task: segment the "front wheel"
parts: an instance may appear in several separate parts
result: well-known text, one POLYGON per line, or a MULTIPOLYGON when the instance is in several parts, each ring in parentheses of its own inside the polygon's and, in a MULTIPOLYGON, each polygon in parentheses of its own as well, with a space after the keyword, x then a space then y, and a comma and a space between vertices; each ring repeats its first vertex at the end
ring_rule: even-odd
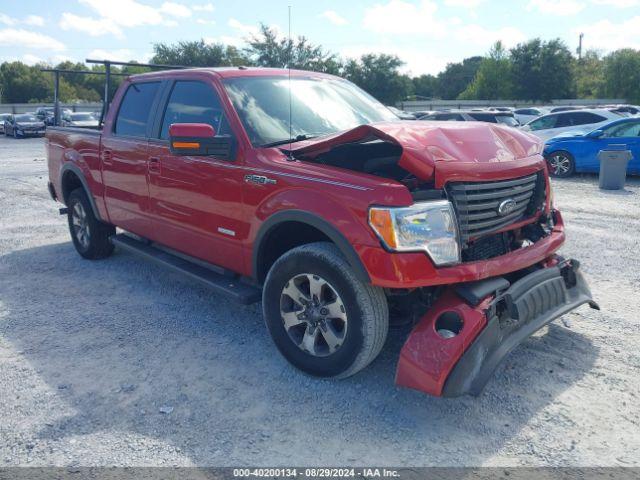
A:
POLYGON ((278 349, 289 362, 299 369, 311 375, 323 377, 345 378, 358 372, 374 360, 381 350, 386 338, 388 329, 388 307, 383 290, 359 281, 346 260, 332 243, 318 242, 294 248, 278 259, 268 273, 263 290, 263 313, 269 331, 278 349))
POLYGON ((83 188, 79 188, 72 191, 69 195, 67 203, 68 209, 68 224, 73 243, 78 253, 83 257, 87 259, 99 259, 107 257, 113 252, 114 247, 109 238, 111 236, 115 234, 115 228, 96 219, 86 193, 83 188))
POLYGON ((573 156, 569 153, 565 151, 559 151, 549 154, 547 161, 549 166, 550 174, 555 177, 564 178, 570 177, 575 171, 575 164, 573 156))

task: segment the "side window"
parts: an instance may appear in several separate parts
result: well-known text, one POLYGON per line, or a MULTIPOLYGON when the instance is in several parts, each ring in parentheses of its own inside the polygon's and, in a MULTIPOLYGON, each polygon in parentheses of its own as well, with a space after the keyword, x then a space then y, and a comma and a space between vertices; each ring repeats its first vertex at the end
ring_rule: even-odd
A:
POLYGON ((203 123, 211 125, 217 134, 229 134, 230 130, 226 122, 219 97, 210 85, 197 81, 177 81, 174 86, 164 113, 160 135, 160 139, 168 139, 170 125, 176 123, 203 123))
POLYGON ((587 112, 574 112, 570 115, 572 115, 572 121, 573 121, 572 125, 583 125, 602 122, 606 120, 606 118, 602 116, 593 113, 587 112))
POLYGON ((558 120, 558 115, 548 115, 535 120, 529 123, 529 125, 532 131, 547 129, 554 128, 557 126, 558 120))
POLYGON ((494 114, 478 113, 470 113, 469 116, 475 120, 478 121, 492 123, 497 123, 496 117, 494 114))
POLYGON ((575 113, 562 113, 558 115, 557 121, 555 126, 556 128, 567 127, 576 125, 576 121, 574 117, 575 113))
POLYGON ((146 137, 147 128, 151 115, 151 108, 160 84, 159 82, 150 82, 148 83, 134 83, 129 86, 122 100, 115 123, 114 134, 123 136, 146 137))
POLYGON ((636 137, 640 136, 640 122, 630 122, 617 125, 610 127, 604 131, 604 137, 611 138, 617 138, 636 137))

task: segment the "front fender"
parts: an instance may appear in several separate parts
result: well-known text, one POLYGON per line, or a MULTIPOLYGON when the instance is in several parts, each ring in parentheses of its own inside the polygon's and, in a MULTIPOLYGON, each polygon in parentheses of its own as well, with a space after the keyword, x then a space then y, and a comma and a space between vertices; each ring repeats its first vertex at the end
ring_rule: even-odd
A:
POLYGON ((307 224, 317 229, 330 238, 343 254, 360 280, 367 283, 371 282, 368 271, 357 252, 356 246, 364 244, 371 246, 380 246, 367 223, 367 207, 363 205, 358 206, 356 202, 342 204, 332 197, 307 190, 297 189, 285 191, 274 197, 268 199, 257 209, 255 221, 255 236, 250 240, 253 245, 251 270, 255 279, 259 277, 259 260, 261 256, 261 245, 273 228, 280 224, 293 221, 307 224))

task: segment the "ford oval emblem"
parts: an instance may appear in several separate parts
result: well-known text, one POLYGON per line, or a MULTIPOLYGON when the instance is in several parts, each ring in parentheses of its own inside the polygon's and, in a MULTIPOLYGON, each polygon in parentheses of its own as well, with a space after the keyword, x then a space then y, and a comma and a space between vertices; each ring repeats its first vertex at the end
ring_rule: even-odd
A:
POLYGON ((516 201, 512 198, 508 198, 503 201, 498 205, 497 212, 499 216, 504 216, 508 215, 513 212, 517 209, 517 205, 516 201))

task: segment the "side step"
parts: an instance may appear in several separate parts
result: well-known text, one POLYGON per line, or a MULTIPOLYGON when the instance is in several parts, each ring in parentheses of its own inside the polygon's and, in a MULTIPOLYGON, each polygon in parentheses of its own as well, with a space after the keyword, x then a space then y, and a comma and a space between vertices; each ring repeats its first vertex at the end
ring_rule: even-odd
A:
POLYGON ((148 260, 155 262, 198 281, 218 292, 232 297, 241 304, 251 304, 261 300, 261 292, 259 288, 242 283, 237 279, 233 279, 202 266, 166 252, 144 242, 123 234, 119 234, 109 237, 114 245, 123 249, 137 254, 148 260))

